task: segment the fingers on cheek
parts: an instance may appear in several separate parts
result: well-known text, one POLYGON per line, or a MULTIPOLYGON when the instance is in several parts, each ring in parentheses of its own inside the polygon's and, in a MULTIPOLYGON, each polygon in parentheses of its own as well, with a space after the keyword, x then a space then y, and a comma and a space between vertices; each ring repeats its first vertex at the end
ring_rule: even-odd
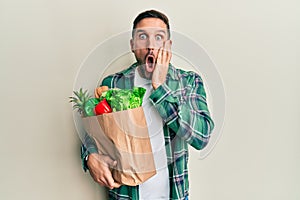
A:
POLYGON ((172 54, 170 50, 168 53, 168 61, 170 61, 172 56, 172 54))
POLYGON ((158 64, 164 64, 165 62, 165 55, 166 57, 165 53, 165 49, 164 48, 160 48, 158 55, 158 60, 157 58, 158 64))
POLYGON ((171 48, 171 43, 168 43, 167 54, 167 60, 170 61, 172 55, 171 48))
POLYGON ((163 58, 164 63, 166 60, 167 53, 167 49, 165 47, 162 54, 163 58))
POLYGON ((162 55, 162 49, 160 48, 158 52, 157 61, 158 65, 159 64, 161 63, 162 55))

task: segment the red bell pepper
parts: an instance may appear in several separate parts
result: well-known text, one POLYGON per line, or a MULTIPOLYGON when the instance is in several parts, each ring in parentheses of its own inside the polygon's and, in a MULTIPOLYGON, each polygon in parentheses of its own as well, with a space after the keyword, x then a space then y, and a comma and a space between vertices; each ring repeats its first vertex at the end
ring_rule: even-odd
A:
POLYGON ((106 113, 111 113, 112 111, 111 107, 109 105, 106 100, 107 99, 104 99, 101 101, 95 106, 94 111, 96 115, 100 115, 106 113))

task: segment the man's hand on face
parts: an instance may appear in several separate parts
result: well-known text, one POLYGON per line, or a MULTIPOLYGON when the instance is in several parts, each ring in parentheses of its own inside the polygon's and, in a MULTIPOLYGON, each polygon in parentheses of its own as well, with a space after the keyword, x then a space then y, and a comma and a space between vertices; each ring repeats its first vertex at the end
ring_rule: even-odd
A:
POLYGON ((112 176, 111 170, 110 167, 115 167, 117 163, 117 162, 112 160, 109 156, 97 154, 98 153, 92 153, 94 154, 90 154, 87 161, 87 165, 89 169, 90 174, 94 180, 96 182, 103 186, 107 187, 111 189, 120 187, 121 186, 119 183, 115 182, 112 176))
POLYGON ((159 49, 155 68, 152 75, 152 86, 155 90, 156 89, 162 84, 165 82, 168 69, 172 54, 171 49, 172 41, 170 40, 168 40, 164 42, 164 46, 159 49))

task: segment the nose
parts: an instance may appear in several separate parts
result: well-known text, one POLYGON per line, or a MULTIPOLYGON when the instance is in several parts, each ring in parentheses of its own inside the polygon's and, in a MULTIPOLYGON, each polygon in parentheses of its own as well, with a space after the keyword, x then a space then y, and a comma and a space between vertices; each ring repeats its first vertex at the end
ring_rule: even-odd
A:
POLYGON ((150 50, 154 50, 156 47, 156 42, 153 37, 150 37, 147 42, 147 49, 150 50))

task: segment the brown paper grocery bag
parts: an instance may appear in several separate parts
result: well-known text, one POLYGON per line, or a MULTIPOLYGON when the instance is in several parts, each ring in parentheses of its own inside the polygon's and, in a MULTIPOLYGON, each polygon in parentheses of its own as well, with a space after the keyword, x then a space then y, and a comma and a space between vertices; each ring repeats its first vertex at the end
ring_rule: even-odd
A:
POLYGON ((137 108, 89 117, 82 118, 85 129, 89 135, 95 139, 99 153, 108 155, 113 159, 117 161, 117 166, 111 170, 115 181, 125 185, 134 186, 144 182, 151 177, 156 174, 155 166, 148 130, 143 108, 139 107, 137 108))

